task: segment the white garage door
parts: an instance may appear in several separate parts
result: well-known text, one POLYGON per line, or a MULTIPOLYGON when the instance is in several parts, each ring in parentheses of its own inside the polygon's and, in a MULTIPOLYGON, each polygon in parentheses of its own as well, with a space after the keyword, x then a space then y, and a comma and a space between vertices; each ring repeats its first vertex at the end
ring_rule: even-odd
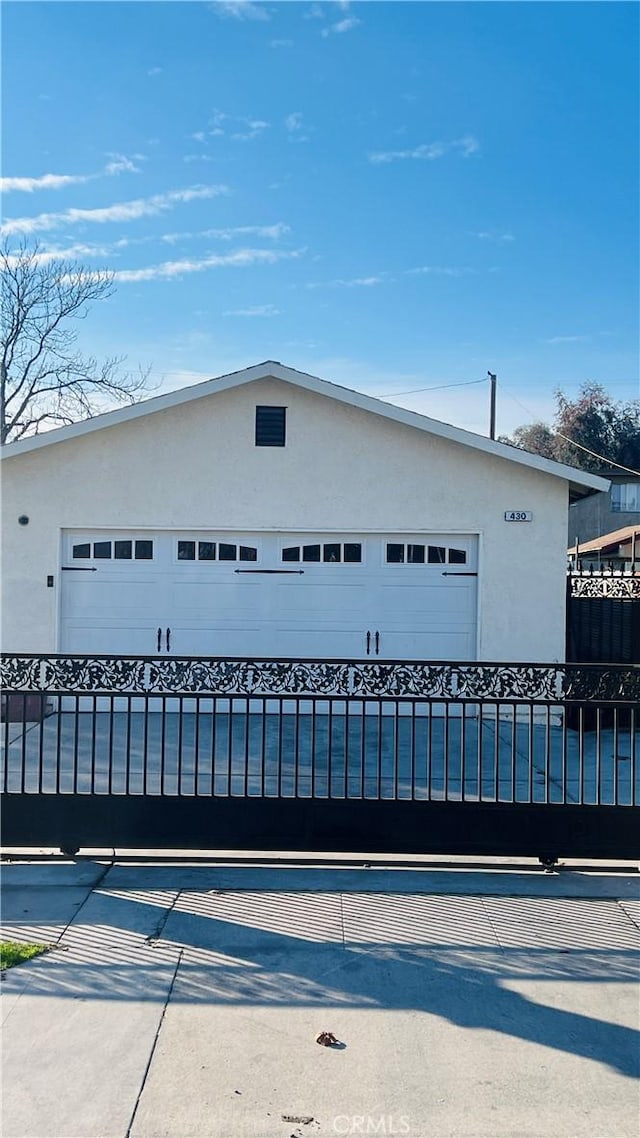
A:
POLYGON ((60 649, 66 652, 219 656, 418 659, 468 660, 476 657, 477 591, 477 538, 473 535, 333 535, 107 532, 75 532, 64 534, 63 547, 60 649))

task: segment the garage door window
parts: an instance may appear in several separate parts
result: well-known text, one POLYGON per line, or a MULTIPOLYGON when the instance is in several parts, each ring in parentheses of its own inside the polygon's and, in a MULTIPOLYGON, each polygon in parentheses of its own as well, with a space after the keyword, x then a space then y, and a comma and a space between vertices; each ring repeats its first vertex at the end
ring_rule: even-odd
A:
POLYGON ((257 547, 238 545, 234 543, 187 540, 178 540, 177 545, 177 557, 179 561, 226 561, 257 562, 257 547))
POLYGON ((407 543, 386 543, 386 564, 417 564, 421 565, 426 564, 466 564, 467 554, 465 550, 437 545, 427 545, 425 558, 425 544, 407 543))
POLYGON ((321 562, 329 564, 350 563, 362 563, 362 543, 349 543, 331 542, 322 544, 317 543, 300 546, 290 546, 282 548, 282 562, 321 562))
POLYGON ((138 560, 153 560, 153 541, 145 539, 134 540, 126 539, 127 540, 101 541, 92 543, 88 542, 74 543, 72 547, 72 559, 90 559, 93 555, 93 559, 138 560))

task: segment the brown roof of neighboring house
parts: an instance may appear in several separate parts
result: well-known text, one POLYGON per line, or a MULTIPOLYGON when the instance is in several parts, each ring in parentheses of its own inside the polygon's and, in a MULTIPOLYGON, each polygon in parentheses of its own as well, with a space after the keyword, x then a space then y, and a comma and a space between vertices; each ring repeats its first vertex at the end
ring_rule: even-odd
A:
POLYGON ((604 553, 615 552, 618 547, 632 542, 635 534, 637 546, 640 552, 640 525, 630 525, 585 542, 581 542, 577 547, 575 545, 569 548, 568 552, 572 554, 578 553, 599 552, 604 553))

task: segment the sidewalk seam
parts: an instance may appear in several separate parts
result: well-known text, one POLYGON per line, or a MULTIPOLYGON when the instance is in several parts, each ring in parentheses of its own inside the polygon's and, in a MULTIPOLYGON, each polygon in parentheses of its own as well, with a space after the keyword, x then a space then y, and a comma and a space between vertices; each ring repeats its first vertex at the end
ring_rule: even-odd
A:
POLYGON ((504 951, 504 947, 501 942, 493 921, 485 903, 485 897, 481 895, 480 896, 481 905, 497 944, 501 951, 504 951))
POLYGON ((143 1075, 139 1091, 137 1095, 133 1110, 129 1124, 125 1133, 124 1138, 130 1138, 135 1119, 150 1070, 169 1002, 171 998, 180 965, 182 961, 184 949, 180 948, 173 975, 162 1010, 152 1044, 148 1060, 143 1075))
POLYGON ((640 925, 629 912, 628 912, 619 898, 616 898, 615 903, 618 908, 632 925, 635 929, 640 930, 640 925))
POLYGON ((62 930, 57 940, 56 945, 60 945, 66 933, 74 923, 93 894, 96 889, 102 884, 106 876, 113 866, 115 861, 115 849, 114 852, 114 858, 104 867, 103 871, 98 878, 89 888, 86 896, 77 910, 62 930))

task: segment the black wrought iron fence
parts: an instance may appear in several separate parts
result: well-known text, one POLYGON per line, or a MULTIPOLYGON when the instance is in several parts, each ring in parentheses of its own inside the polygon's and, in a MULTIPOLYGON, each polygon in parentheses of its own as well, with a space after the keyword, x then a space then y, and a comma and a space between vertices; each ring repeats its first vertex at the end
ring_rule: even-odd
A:
POLYGON ((5 838, 43 841, 45 831, 70 844, 115 844, 115 835, 124 835, 127 845, 192 844, 221 845, 213 836, 291 848, 353 848, 410 848, 499 850, 542 845, 536 820, 546 811, 546 833, 554 849, 562 832, 557 807, 564 808, 565 825, 599 828, 602 841, 613 826, 625 848, 638 842, 631 823, 640 795, 640 667, 515 664, 42 656, 7 656, 3 661, 2 779, 5 796, 5 838))

